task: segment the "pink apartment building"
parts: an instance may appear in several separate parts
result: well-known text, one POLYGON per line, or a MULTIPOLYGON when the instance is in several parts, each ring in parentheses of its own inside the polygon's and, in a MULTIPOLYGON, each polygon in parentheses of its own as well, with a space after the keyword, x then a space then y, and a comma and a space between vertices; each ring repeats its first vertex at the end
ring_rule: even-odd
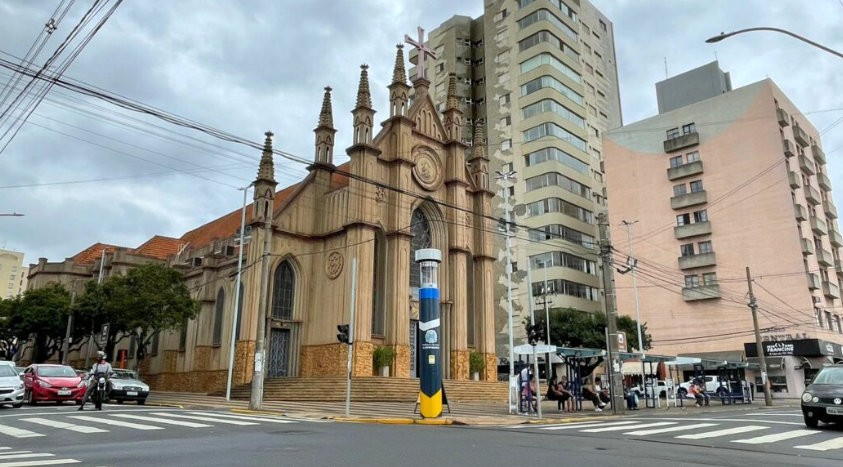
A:
POLYGON ((632 273, 616 274, 618 313, 640 317, 653 337, 652 353, 666 355, 695 355, 750 362, 757 356, 745 268, 750 268, 768 371, 774 395, 798 397, 805 383, 823 363, 843 360, 841 316, 841 238, 827 167, 818 132, 770 78, 733 90, 728 75, 714 62, 657 84, 660 114, 606 133, 604 139, 605 168, 615 265, 621 270, 631 256, 637 259, 634 289, 632 273))

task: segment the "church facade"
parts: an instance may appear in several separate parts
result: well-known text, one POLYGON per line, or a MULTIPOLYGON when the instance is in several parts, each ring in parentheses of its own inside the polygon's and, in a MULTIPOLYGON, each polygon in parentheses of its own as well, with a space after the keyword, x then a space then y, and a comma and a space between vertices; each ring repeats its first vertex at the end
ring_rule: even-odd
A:
MULTIPOLYGON (((451 75, 448 102, 440 114, 428 93, 429 82, 422 74, 407 84, 402 46, 398 46, 389 94, 389 112, 376 133, 367 66, 362 65, 353 120, 353 144, 346 151, 350 161, 337 167, 333 161, 335 133, 330 88, 326 88, 315 134, 315 155, 306 177, 296 185, 276 191, 272 134, 267 132, 251 205, 244 211, 251 240, 244 245, 240 293, 236 294, 237 238, 242 212, 237 210, 170 241, 177 252, 165 260, 182 271, 203 308, 198 317, 187 323, 184 330, 159 336, 147 352, 144 371, 153 386, 163 389, 215 390, 225 387, 232 333, 235 337, 234 382, 241 385, 251 380, 259 320, 264 320, 266 377, 344 376, 348 346, 337 341, 337 325, 349 323, 353 305, 353 376, 373 376, 373 352, 380 346, 395 350, 389 375, 404 378, 417 377, 419 370, 417 347, 419 268, 413 259, 418 248, 437 248, 443 253, 440 274, 443 376, 450 379, 469 379, 469 354, 478 352, 486 363, 480 379, 496 380, 493 277, 495 227, 483 127, 476 125, 474 143, 470 148, 462 141, 463 119, 456 97, 455 77, 451 75), (234 321, 235 300, 239 318, 234 321)), ((108 272, 109 255, 104 253, 88 270, 108 272)))

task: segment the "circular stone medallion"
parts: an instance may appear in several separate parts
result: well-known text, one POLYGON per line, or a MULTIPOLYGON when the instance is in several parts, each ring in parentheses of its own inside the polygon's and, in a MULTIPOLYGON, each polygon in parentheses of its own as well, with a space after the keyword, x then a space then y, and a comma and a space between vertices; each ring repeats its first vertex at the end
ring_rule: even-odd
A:
POLYGON ((337 278, 343 269, 344 259, 341 253, 334 251, 329 254, 326 263, 326 272, 327 276, 331 279, 337 278))
POLYGON ((440 185, 442 177, 442 171, 436 156, 426 151, 420 151, 416 157, 416 164, 413 170, 413 175, 417 182, 425 189, 429 191, 433 191, 440 185))

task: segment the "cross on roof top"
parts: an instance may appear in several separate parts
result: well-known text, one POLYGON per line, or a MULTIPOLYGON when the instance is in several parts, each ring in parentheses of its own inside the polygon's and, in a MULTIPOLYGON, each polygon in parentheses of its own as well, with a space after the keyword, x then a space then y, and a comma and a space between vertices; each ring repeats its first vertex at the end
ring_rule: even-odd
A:
POLYGON ((425 70, 424 65, 425 59, 425 55, 428 55, 432 58, 436 59, 437 57, 434 51, 424 45, 424 29, 418 26, 418 40, 414 40, 410 36, 405 34, 405 42, 416 47, 418 54, 418 59, 416 75, 416 79, 424 78, 425 70))

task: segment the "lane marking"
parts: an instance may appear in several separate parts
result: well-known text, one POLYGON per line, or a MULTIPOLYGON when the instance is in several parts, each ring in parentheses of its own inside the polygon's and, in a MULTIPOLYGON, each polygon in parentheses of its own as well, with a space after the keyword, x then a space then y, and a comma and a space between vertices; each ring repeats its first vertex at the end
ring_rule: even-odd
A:
POLYGON ((214 417, 219 417, 242 420, 246 420, 263 421, 275 423, 289 424, 290 423, 297 423, 297 421, 274 418, 263 416, 257 416, 235 415, 215 413, 194 412, 190 412, 191 414, 198 415, 206 415, 214 417))
MULTIPOLYGON (((0 425, 0 434, 4 434, 18 438, 39 437, 46 435, 42 434, 28 430, 23 429, 4 425, 0 425)), ((8 448, 2 448, 5 449, 10 449, 8 448)))
POLYGON ((731 442, 747 444, 759 444, 772 442, 795 438, 812 435, 820 433, 819 431, 811 430, 793 430, 780 433, 762 436, 753 438, 738 440, 732 440, 731 442))
POLYGON ((158 430, 165 429, 162 427, 135 423, 111 419, 94 417, 90 416, 79 415, 77 416, 70 416, 69 418, 115 426, 125 427, 140 430, 158 430))
POLYGON ((838 437, 822 442, 810 445, 798 445, 793 448, 799 449, 803 449, 819 451, 824 451, 843 448, 843 437, 838 437))
POLYGON ((112 417, 117 417, 140 420, 149 421, 159 423, 195 428, 208 427, 213 426, 206 424, 186 421, 165 419, 141 415, 125 414, 113 414, 112 417))
POLYGON ((543 430, 563 430, 581 428, 593 426, 602 426, 600 427, 623 425, 627 425, 639 423, 634 421, 623 421, 615 422, 603 423, 599 421, 592 421, 590 422, 581 422, 564 425, 549 426, 541 428, 543 430))
POLYGON ((251 425, 257 425, 259 423, 234 420, 227 420, 202 416, 189 415, 177 414, 171 413, 157 412, 152 414, 155 415, 169 417, 183 418, 216 423, 222 423, 242 426, 251 425))
POLYGON ((646 428, 659 426, 672 425, 676 425, 678 422, 658 422, 654 423, 649 423, 626 426, 614 426, 606 428, 598 428, 581 430, 581 432, 588 433, 595 433, 613 431, 620 431, 630 429, 646 428))
POLYGON ((26 452, 28 453, 11 454, 5 455, 0 455, 0 460, 13 459, 31 458, 38 457, 54 457, 54 454, 46 453, 36 453, 26 452))
POLYGON ((641 430, 630 432, 623 433, 626 435, 647 435, 664 433, 671 432, 690 430, 699 428, 703 428, 718 425, 713 423, 699 423, 701 424, 685 425, 675 426, 664 428, 660 428, 645 430, 641 430))
POLYGON ((711 438, 730 435, 754 431, 769 429, 771 427, 752 425, 744 426, 718 430, 702 433, 691 434, 676 436, 676 438, 683 439, 702 439, 711 438))
POLYGON ((0 467, 21 467, 40 466, 49 465, 72 464, 78 463, 81 461, 74 459, 50 459, 48 460, 18 461, 0 463, 0 467))
POLYGON ((20 420, 28 422, 56 428, 65 429, 82 433, 97 433, 108 432, 108 430, 104 430, 99 428, 72 424, 59 421, 40 418, 24 418, 20 420))

